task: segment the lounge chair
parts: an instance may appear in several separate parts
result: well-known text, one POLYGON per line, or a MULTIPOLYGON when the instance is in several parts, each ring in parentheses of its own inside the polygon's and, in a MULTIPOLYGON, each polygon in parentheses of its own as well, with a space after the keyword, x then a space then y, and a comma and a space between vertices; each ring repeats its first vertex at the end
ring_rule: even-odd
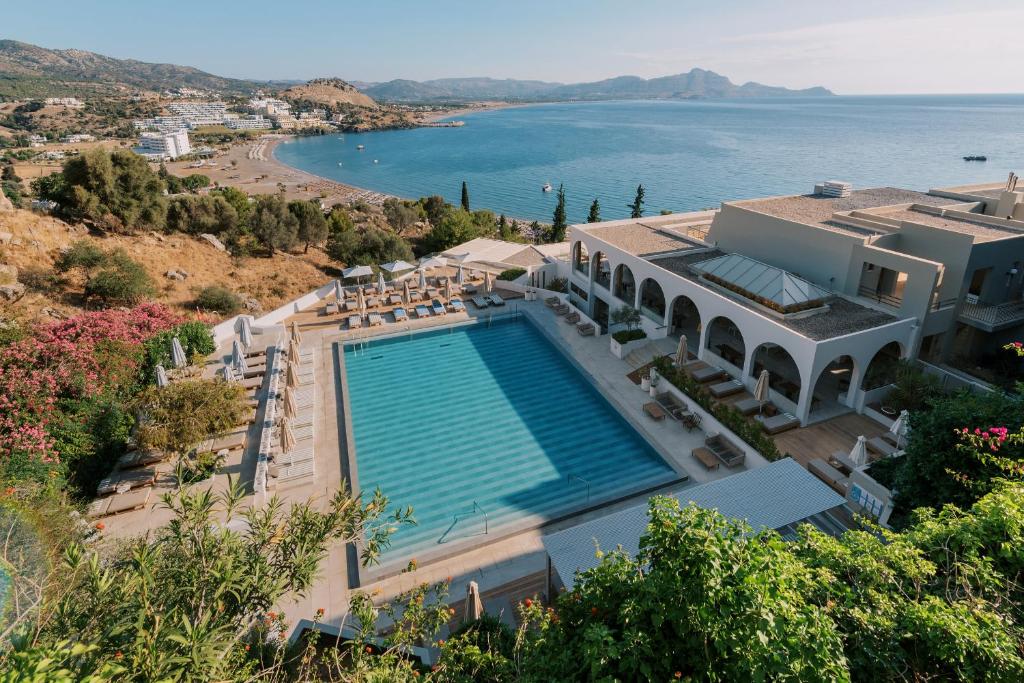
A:
POLYGON ((831 487, 832 489, 845 496, 849 486, 849 478, 845 476, 838 470, 821 459, 813 459, 808 462, 807 468, 812 474, 831 487))
POLYGON ((756 418, 761 423, 766 433, 773 435, 800 426, 800 420, 795 416, 786 412, 782 412, 773 416, 758 415, 756 418))
POLYGON ((696 413, 688 412, 683 415, 681 419, 682 424, 686 428, 688 432, 700 427, 702 420, 701 416, 696 413))
POLYGON ((153 465, 161 462, 167 458, 167 454, 160 451, 153 450, 141 451, 135 450, 124 454, 118 459, 117 466, 120 470, 124 470, 153 465))
POLYGON ((419 318, 427 318, 431 316, 430 308, 429 310, 426 305, 420 304, 415 307, 414 311, 418 319, 419 318))
POLYGON ((337 303, 327 303, 324 310, 324 315, 333 315, 339 313, 339 307, 337 303))
POLYGON ((704 447, 698 447, 691 451, 692 456, 704 465, 707 470, 716 470, 719 466, 719 462, 712 451, 704 447))
POLYGON ((105 495, 113 493, 119 490, 125 491, 151 485, 155 483, 158 472, 156 466, 151 466, 143 468, 119 471, 114 472, 100 482, 97 489, 98 495, 105 495))
POLYGON ((397 307, 392 310, 392 315, 394 316, 395 322, 402 322, 408 320, 408 315, 405 309, 401 307, 397 307))
POLYGON ((719 433, 714 435, 709 435, 705 440, 705 447, 713 453, 722 463, 731 468, 741 465, 745 462, 745 453, 738 447, 719 433))
POLYGON ((348 329, 356 329, 362 327, 362 317, 357 314, 348 317, 347 321, 348 325, 348 329))
POLYGON ((391 305, 402 305, 403 301, 401 296, 397 294, 391 294, 388 298, 388 303, 391 305))
POLYGON ((457 298, 452 298, 449 302, 449 306, 453 312, 465 312, 466 309, 464 304, 461 299, 457 298))
POLYGON ((657 402, 649 402, 643 405, 643 410, 648 416, 657 421, 665 419, 667 413, 657 402))
POLYGON ((462 292, 468 294, 474 294, 478 291, 476 286, 468 283, 461 286, 462 292))
POLYGON ((553 308, 561 302, 560 298, 556 296, 547 297, 544 301, 546 306, 553 308))
POLYGON ((249 389, 258 388, 262 387, 264 379, 263 375, 259 375, 259 376, 248 378, 243 379, 238 382, 243 388, 249 389))
POLYGON ((471 298, 472 303, 474 304, 476 308, 481 309, 485 308, 490 304, 484 297, 476 296, 471 298))
POLYGON ((370 312, 367 316, 369 326, 373 327, 374 326, 383 325, 383 319, 380 313, 376 312, 370 312))
POLYGON ((655 395, 655 401, 665 409, 674 419, 679 420, 689 412, 685 403, 681 402, 675 395, 669 392, 663 392, 655 395))
POLYGON ((579 313, 575 311, 565 316, 564 320, 569 324, 575 324, 580 321, 581 317, 579 313))
POLYGON ((492 305, 497 306, 504 306, 505 302, 503 298, 499 295, 495 293, 491 293, 486 297, 492 305))
POLYGON ((844 451, 836 451, 831 454, 829 465, 831 464, 844 474, 848 475, 858 468, 849 457, 848 453, 844 451))
POLYGON ((751 397, 749 398, 745 398, 733 404, 733 407, 738 410, 744 415, 750 415, 755 413, 762 412, 763 408, 767 408, 770 404, 770 402, 764 402, 762 408, 762 403, 755 398, 751 397))
POLYGON ((733 379, 713 384, 710 388, 710 393, 716 398, 723 398, 743 391, 744 386, 741 381, 733 379))
POLYGON ((379 302, 377 298, 373 296, 369 296, 365 301, 365 306, 368 308, 374 308, 378 306, 379 302))
POLYGON ((352 312, 358 310, 358 303, 354 300, 347 300, 344 305, 344 312, 352 312))
POLYGON ((208 442, 204 442, 199 450, 204 451, 217 452, 223 450, 229 451, 244 448, 247 441, 247 431, 238 431, 221 436, 213 439, 208 442))
POLYGON ((593 336, 596 330, 593 324, 589 323, 580 323, 577 327, 578 333, 582 336, 593 336))
POLYGON ((867 445, 868 449, 884 457, 890 457, 899 452, 893 445, 879 437, 875 436, 867 440, 867 445))
POLYGON ((567 315, 570 311, 570 307, 565 304, 561 304, 552 308, 556 315, 559 316, 567 315))
POLYGON ((431 303, 431 307, 434 315, 441 316, 446 315, 447 311, 444 305, 440 300, 435 298, 431 303))
POLYGON ((94 500, 87 509, 87 517, 94 518, 107 516, 141 508, 147 505, 152 494, 152 487, 146 487, 141 489, 113 495, 94 500))
POLYGON ((700 383, 705 383, 724 377, 726 374, 723 369, 716 366, 709 366, 695 370, 691 373, 694 380, 700 383))

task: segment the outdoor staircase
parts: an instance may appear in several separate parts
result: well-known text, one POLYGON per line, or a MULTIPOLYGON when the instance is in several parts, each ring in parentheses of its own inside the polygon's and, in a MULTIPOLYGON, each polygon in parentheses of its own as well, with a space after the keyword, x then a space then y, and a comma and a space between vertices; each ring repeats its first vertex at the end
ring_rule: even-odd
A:
POLYGON ((634 370, 642 367, 652 362, 655 358, 667 355, 672 355, 677 351, 678 340, 670 337, 665 337, 660 339, 654 340, 628 354, 624 359, 634 370))

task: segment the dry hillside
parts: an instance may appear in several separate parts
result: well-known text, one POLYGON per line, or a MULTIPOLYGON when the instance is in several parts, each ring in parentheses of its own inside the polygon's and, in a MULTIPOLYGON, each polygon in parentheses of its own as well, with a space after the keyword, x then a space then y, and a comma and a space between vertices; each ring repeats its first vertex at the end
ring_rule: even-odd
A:
POLYGON ((53 265, 62 248, 79 239, 93 240, 104 249, 123 248, 131 257, 144 265, 157 284, 158 300, 183 310, 191 310, 194 297, 202 287, 215 284, 226 286, 244 299, 250 299, 266 312, 322 284, 330 278, 324 269, 330 265, 322 250, 310 249, 308 254, 280 254, 272 258, 235 258, 202 240, 181 234, 161 235, 154 233, 135 236, 91 236, 84 227, 70 225, 56 219, 27 211, 0 212, 0 263, 18 268, 18 281, 26 285, 26 294, 15 303, 0 299, 0 318, 21 318, 30 320, 49 315, 67 315, 81 309, 83 281, 79 275, 60 276, 54 272, 53 265), (169 279, 166 274, 171 270, 185 271, 188 275, 184 280, 169 279))
POLYGON ((314 79, 305 84, 293 86, 282 92, 281 97, 285 99, 308 101, 323 104, 335 109, 340 105, 348 105, 366 108, 378 108, 377 103, 370 97, 362 93, 349 83, 339 79, 314 79))

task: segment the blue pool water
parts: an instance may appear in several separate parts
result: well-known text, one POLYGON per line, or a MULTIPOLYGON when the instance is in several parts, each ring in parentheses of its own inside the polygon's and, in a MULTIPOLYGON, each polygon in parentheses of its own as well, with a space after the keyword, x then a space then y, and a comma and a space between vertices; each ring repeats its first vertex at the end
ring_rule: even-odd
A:
POLYGON ((722 100, 595 102, 538 105, 465 115, 462 128, 429 128, 300 138, 277 147, 274 153, 282 162, 341 182, 406 197, 440 194, 457 205, 463 180, 468 183, 472 206, 523 218, 550 221, 557 197, 540 189, 545 182, 565 185, 569 223, 585 221, 591 201, 598 197, 603 219, 627 218, 637 183, 645 185, 647 216, 664 209, 680 211, 714 207, 724 200, 809 192, 815 182, 833 178, 852 182, 857 187, 888 185, 920 189, 976 182, 1003 182, 1009 171, 1024 168, 1024 95, 937 95, 929 96, 879 96, 722 100), (987 155, 988 163, 964 162, 963 155, 987 155))
POLYGON ((532 517, 549 518, 588 506, 586 484, 568 477, 581 477, 590 483, 590 505, 677 479, 677 475, 545 337, 526 319, 474 324, 373 342, 363 351, 346 348, 344 356, 360 489, 370 491, 378 485, 396 506, 412 505, 418 525, 399 530, 382 562, 404 562, 422 552, 442 550, 451 543, 475 539, 485 542, 483 514, 472 514, 474 500, 487 514, 492 535, 502 526, 532 517))

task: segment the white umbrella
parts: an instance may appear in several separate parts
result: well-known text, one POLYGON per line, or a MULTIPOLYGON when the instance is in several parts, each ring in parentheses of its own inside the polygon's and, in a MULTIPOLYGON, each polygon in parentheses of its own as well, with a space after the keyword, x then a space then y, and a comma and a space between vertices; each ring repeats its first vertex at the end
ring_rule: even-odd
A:
POLYGON ((471 253, 467 252, 466 253, 454 255, 451 255, 447 257, 449 261, 453 260, 461 264, 470 258, 471 253))
POLYGON ((649 374, 649 379, 652 386, 657 384, 658 374, 656 368, 652 367, 651 366, 649 374))
POLYGON ((403 284, 403 300, 405 305, 410 305, 411 301, 410 285, 408 280, 405 280, 403 284))
POLYGON ((158 387, 163 387, 167 386, 169 382, 167 376, 166 372, 162 364, 157 364, 155 368, 156 378, 156 383, 158 387))
POLYGON ((478 584, 474 581, 470 581, 467 587, 467 595, 465 603, 464 621, 475 621, 481 618, 484 612, 478 584))
POLYGON ((361 288, 357 292, 357 305, 360 315, 365 315, 366 310, 366 303, 365 296, 361 288))
POLYGON ((343 270, 343 277, 346 279, 363 277, 368 276, 372 276, 373 271, 370 266, 361 265, 355 266, 343 270))
POLYGON ((451 300, 453 295, 451 283, 451 279, 449 277, 445 282, 445 295, 446 299, 451 300))
POLYGON ((679 368, 686 364, 688 356, 687 343, 687 339, 686 335, 681 335, 677 349, 676 358, 676 364, 679 368))
POLYGON ((765 369, 760 374, 754 388, 754 397, 759 403, 759 410, 769 399, 769 372, 765 369))
POLYGON ((297 387, 299 383, 297 373, 295 369, 295 363, 293 362, 288 364, 286 375, 286 382, 287 386, 293 388, 297 387))
POLYGON ((299 329, 297 321, 293 321, 291 328, 291 340, 297 344, 301 343, 301 335, 299 329))
POLYGON ((425 290, 427 285, 426 282, 426 277, 424 271, 421 269, 419 272, 419 288, 421 293, 425 290))
POLYGON ((345 298, 344 291, 342 284, 340 280, 335 280, 335 286, 334 290, 337 303, 341 303, 345 298))
POLYGON ((458 284, 463 285, 465 278, 464 271, 462 263, 459 263, 456 280, 458 284))
POLYGON ((868 463, 867 441, 865 436, 859 435, 856 443, 849 455, 850 459, 854 465, 858 468, 862 467, 868 463))
POLYGON ((420 262, 419 268, 424 269, 431 269, 437 267, 445 267, 448 263, 445 257, 435 256, 427 258, 420 262))
POLYGON ((897 440, 896 446, 898 450, 900 447, 901 438, 905 435, 908 427, 909 415, 908 410, 902 410, 901 412, 890 428, 890 432, 895 435, 897 440))
POLYGON ((484 289, 485 293, 490 293, 492 287, 491 276, 490 271, 485 272, 484 285, 484 289))
POLYGON ((172 347, 171 352, 172 362, 175 368, 182 368, 188 365, 188 362, 183 348, 177 336, 172 339, 172 347))
POLYGON ((381 269, 385 270, 393 274, 397 272, 408 270, 413 270, 416 266, 403 260, 400 260, 380 265, 381 269))
POLYGON ((280 444, 283 453, 288 453, 295 447, 296 441, 293 430, 292 430, 289 418, 286 417, 281 419, 280 424, 280 444))
POLYGON ((378 274, 377 284, 377 288, 379 293, 383 293, 386 288, 385 277, 384 279, 383 271, 379 271, 378 274))
POLYGON ((230 367, 226 365, 222 369, 222 374, 225 381, 232 383, 236 381, 236 378, 230 367))
POLYGON ((232 342, 232 349, 231 364, 235 369, 244 374, 247 370, 247 366, 244 354, 241 345, 237 339, 232 342))
POLYGON ((297 414, 297 406, 294 394, 291 388, 286 388, 283 395, 283 408, 285 416, 289 418, 294 418, 297 414))
POLYGON ((253 335, 249 317, 241 317, 241 327, 239 337, 243 347, 247 350, 253 346, 253 335))

